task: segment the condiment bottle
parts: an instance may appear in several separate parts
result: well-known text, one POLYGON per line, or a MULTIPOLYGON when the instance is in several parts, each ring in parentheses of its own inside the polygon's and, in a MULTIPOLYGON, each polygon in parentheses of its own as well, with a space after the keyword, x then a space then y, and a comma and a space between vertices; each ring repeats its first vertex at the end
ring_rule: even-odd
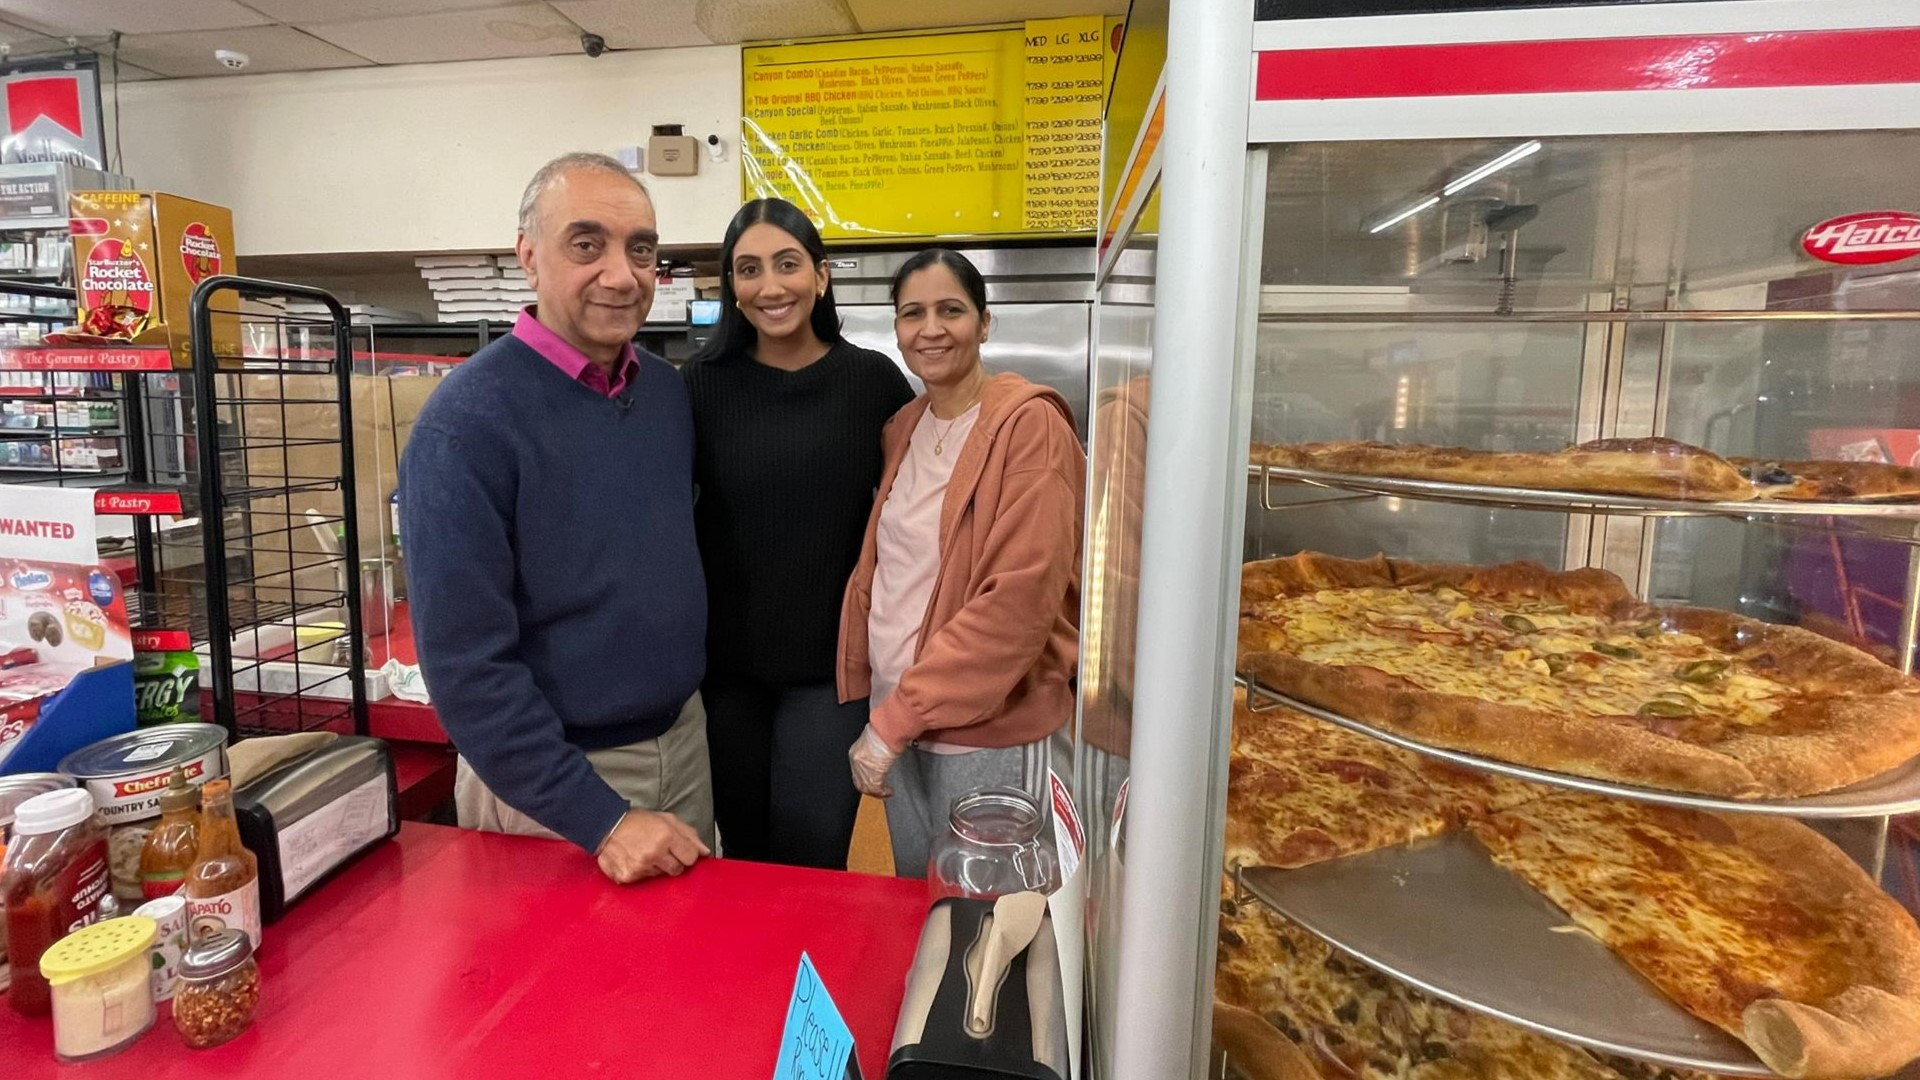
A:
POLYGON ((107 830, 95 817, 93 796, 82 788, 57 790, 31 798, 18 807, 13 836, 0 879, 0 896, 4 896, 10 976, 9 1005, 26 1016, 46 1015, 52 1009, 48 983, 39 970, 42 955, 61 938, 98 920, 102 903, 110 887, 107 830))
POLYGON ((159 797, 161 820, 148 836, 141 852, 139 875, 142 897, 151 900, 173 894, 184 886, 187 873, 198 858, 199 812, 200 791, 197 787, 189 783, 184 768, 175 767, 166 788, 159 797))
POLYGON ((244 930, 255 949, 259 946, 261 927, 257 858, 242 845, 232 803, 231 781, 223 778, 207 782, 202 789, 197 859, 188 872, 182 892, 188 902, 189 935, 192 940, 227 929, 244 930))

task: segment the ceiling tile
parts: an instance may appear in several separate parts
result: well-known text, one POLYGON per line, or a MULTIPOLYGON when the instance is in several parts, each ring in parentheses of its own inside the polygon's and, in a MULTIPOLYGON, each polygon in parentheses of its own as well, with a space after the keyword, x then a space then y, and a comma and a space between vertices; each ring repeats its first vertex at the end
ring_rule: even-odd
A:
POLYGON ((214 57, 214 49, 230 49, 246 54, 250 60, 244 75, 367 65, 369 61, 287 26, 262 26, 220 31, 133 35, 123 39, 120 54, 123 61, 171 77, 238 75, 222 66, 214 57))
POLYGON ((60 36, 100 37, 117 30, 127 33, 164 33, 264 25, 273 21, 235 0, 0 0, 0 17, 60 36))
MULTIPOLYGON (((119 65, 118 76, 121 82, 134 82, 149 81, 166 77, 156 72, 131 64, 123 59, 119 65)), ((110 60, 104 57, 101 61, 101 80, 104 92, 110 92, 113 73, 110 60)))
POLYGON ((851 34, 858 30, 844 0, 695 0, 695 24, 715 43, 729 44, 745 41, 764 41, 803 37, 851 34))
POLYGON ((280 22, 305 26, 355 20, 448 12, 501 6, 503 0, 245 0, 248 6, 280 22))
POLYGON ((1083 15, 1125 15, 1127 0, 975 0, 959 9, 933 4, 902 3, 897 0, 846 0, 855 20, 862 32, 928 29, 967 25, 973 26, 1022 22, 1026 20, 1083 15))
POLYGON ((14 54, 64 50, 68 48, 64 41, 36 30, 6 22, 0 20, 0 44, 6 44, 14 54))
POLYGON ((312 34, 382 64, 471 60, 578 52, 580 28, 545 3, 535 3, 464 11, 322 24, 298 24, 312 34))
POLYGON ((584 30, 601 35, 613 49, 643 49, 707 45, 713 43, 697 26, 695 20, 697 0, 549 0, 552 5, 584 30))

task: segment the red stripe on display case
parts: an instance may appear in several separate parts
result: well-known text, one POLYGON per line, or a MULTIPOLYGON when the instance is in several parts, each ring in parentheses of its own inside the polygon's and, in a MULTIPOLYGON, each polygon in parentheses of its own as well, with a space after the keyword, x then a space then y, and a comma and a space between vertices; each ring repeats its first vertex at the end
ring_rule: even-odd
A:
POLYGON ((1759 88, 1920 83, 1920 27, 1894 29, 1779 32, 1670 37, 1462 43, 1266 51, 1257 56, 1256 100, 1267 101, 1657 90, 1759 88))

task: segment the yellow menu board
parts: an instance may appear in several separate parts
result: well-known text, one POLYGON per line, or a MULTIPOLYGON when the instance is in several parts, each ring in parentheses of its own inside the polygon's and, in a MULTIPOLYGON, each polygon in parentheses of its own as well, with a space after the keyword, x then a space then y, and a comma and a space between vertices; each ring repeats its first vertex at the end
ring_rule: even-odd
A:
POLYGON ((747 197, 778 196, 793 201, 810 215, 828 240, 1091 232, 1098 217, 1101 118, 1108 62, 1108 26, 1102 16, 1029 21, 1020 27, 895 37, 870 37, 743 49, 744 107, 741 160, 747 197))

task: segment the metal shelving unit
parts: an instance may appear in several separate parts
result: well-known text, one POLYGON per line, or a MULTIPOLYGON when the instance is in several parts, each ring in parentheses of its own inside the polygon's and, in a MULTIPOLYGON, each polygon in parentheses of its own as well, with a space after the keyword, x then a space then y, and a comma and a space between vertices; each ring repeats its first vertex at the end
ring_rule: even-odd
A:
POLYGON ((358 551, 351 402, 352 344, 347 313, 330 294, 310 287, 217 275, 200 282, 190 302, 195 432, 200 445, 212 447, 221 467, 201 470, 196 495, 201 510, 206 624, 204 674, 214 718, 242 735, 318 730, 366 731, 365 663, 360 570, 348 553, 358 551), (241 322, 244 356, 220 356, 214 348, 216 318, 241 322), (289 299, 321 303, 330 316, 288 315, 279 305, 289 299))
MULTIPOLYGON (((352 551, 352 435, 347 362, 342 364, 345 320, 287 317, 260 302, 274 296, 325 297, 316 290, 225 277, 219 306, 197 293, 193 316, 240 319, 267 348, 242 357, 211 356, 205 325, 195 333, 195 370, 173 371, 166 350, 40 349, 30 339, 0 350, 0 403, 113 402, 116 426, 76 437, 113 438, 120 446, 124 467, 107 471, 58 465, 0 470, 0 482, 57 484, 92 488, 98 514, 131 519, 134 571, 126 592, 131 626, 202 650, 204 710, 239 736, 325 729, 364 734, 366 719, 358 575, 344 554, 326 549, 319 535, 343 532, 352 551), (317 622, 338 622, 332 656, 318 657, 328 643, 304 644, 301 629, 317 622), (330 342, 320 355, 293 355, 281 346, 297 329, 330 342), (287 422, 303 411, 324 413, 330 426, 316 433, 288 434, 287 422), (73 386, 74 378, 94 379, 99 385, 73 386)), ((0 311, 0 324, 26 322, 41 330, 72 323, 72 289, 0 280, 0 294, 19 292, 63 306, 28 316, 0 311)), ((0 441, 40 434, 59 441, 67 432, 0 429, 0 441)))
MULTIPOLYGON (((1772 1075, 1743 1044, 1675 1007, 1599 943, 1566 932, 1566 919, 1557 909, 1492 863, 1483 848, 1462 835, 1431 843, 1391 849, 1296 870, 1248 867, 1236 874, 1240 889, 1349 955, 1445 1001, 1601 1052, 1724 1075, 1772 1075), (1552 979, 1534 979, 1531 971, 1554 971, 1552 979)), ((1360 500, 1393 499, 1567 515, 1665 520, 1710 518, 1863 536, 1907 546, 1909 556, 1895 666, 1912 675, 1920 626, 1920 504, 1683 500, 1347 474, 1277 466, 1248 465, 1249 507, 1274 513, 1360 500), (1299 501, 1275 497, 1276 486, 1316 493, 1299 501)), ((1891 818, 1920 811, 1920 758, 1849 788, 1796 799, 1737 800, 1655 789, 1540 769, 1437 746, 1303 701, 1240 675, 1252 712, 1282 706, 1435 760, 1530 782, 1652 804, 1718 812, 1779 815, 1817 822, 1855 855, 1876 881, 1884 873, 1891 818)), ((1914 322, 1920 312, 1601 311, 1414 315, 1398 312, 1262 313, 1262 323, 1307 324, 1593 323, 1602 325, 1758 322, 1914 322)))

